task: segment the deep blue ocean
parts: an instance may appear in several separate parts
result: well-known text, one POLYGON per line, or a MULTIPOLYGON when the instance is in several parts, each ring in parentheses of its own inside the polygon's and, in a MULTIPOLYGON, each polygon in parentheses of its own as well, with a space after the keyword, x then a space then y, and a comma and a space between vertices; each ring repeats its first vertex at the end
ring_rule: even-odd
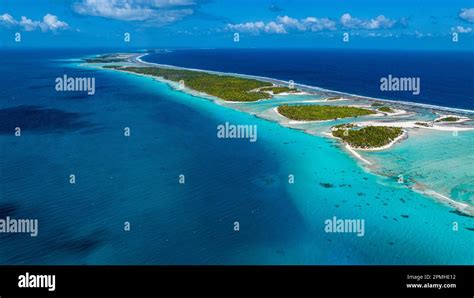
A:
MULTIPOLYGON (((457 215, 449 208, 399 185, 392 177, 377 176, 366 171, 333 140, 309 135, 174 89, 152 79, 114 71, 81 66, 81 57, 112 51, 99 49, 90 51, 54 50, 3 51, 0 57, 0 218, 39 219, 38 237, 21 234, 0 234, 0 264, 473 264, 473 218, 457 215), (95 77, 96 92, 94 96, 76 92, 55 92, 55 79, 66 74, 71 77, 95 77), (252 143, 245 139, 220 139, 216 137, 216 126, 226 123, 258 125, 258 142, 252 143), (335 217, 365 219, 365 235, 324 233, 325 220, 335 217), (22 137, 13 136, 15 127, 22 127, 22 137), (131 127, 131 137, 123 136, 124 127, 131 127), (459 223, 459 232, 454 233, 451 227, 454 221, 459 223), (185 175, 185 185, 178 183, 179 174, 185 175), (70 174, 76 175, 76 184, 69 184, 70 174), (240 231, 234 231, 234 222, 240 222, 240 231), (124 229, 124 222, 130 222, 130 232, 124 229), (294 176, 294 184, 287 183, 290 174, 294 176)), ((275 58, 245 54, 241 57, 234 53, 229 59, 234 59, 235 71, 248 67, 258 74, 300 81, 305 77, 323 79, 335 84, 337 68, 348 77, 358 77, 343 70, 343 64, 331 61, 333 75, 324 75, 328 69, 317 68, 318 77, 307 65, 295 65, 303 56, 284 63, 275 58), (258 59, 266 61, 275 68, 257 71, 258 59), (300 70, 287 76, 280 65, 300 70), (252 63, 245 66, 240 59, 250 59, 252 63)), ((216 56, 195 50, 193 58, 185 60, 195 65, 184 65, 213 69, 227 65, 223 53, 216 56), (197 58, 196 54, 207 55, 207 65, 197 58)))
POLYGON ((144 57, 144 61, 194 68, 269 77, 322 88, 377 98, 398 100, 464 109, 474 110, 474 56, 472 52, 452 51, 400 51, 348 50, 275 49, 205 49, 203 50, 173 50, 169 52, 160 52, 144 57), (380 79, 390 74, 394 77, 420 77, 421 93, 415 96, 410 92, 384 92, 380 90, 380 79))

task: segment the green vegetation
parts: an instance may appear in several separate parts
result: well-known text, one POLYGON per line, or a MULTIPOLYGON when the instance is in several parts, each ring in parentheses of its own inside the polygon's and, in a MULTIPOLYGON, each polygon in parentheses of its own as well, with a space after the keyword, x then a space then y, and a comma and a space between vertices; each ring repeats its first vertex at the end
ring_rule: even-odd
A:
POLYGON ((394 111, 392 108, 384 106, 384 107, 377 108, 379 109, 377 110, 383 112, 388 113, 393 113, 394 111))
POLYGON ((118 69, 123 66, 115 65, 105 65, 103 66, 102 67, 102 68, 111 69, 118 69))
POLYGON ((103 54, 105 55, 100 55, 93 58, 89 58, 85 59, 85 62, 90 63, 108 63, 119 62, 123 62, 127 61, 128 58, 121 56, 118 54, 103 54))
POLYGON ((278 94, 286 92, 295 92, 299 91, 295 88, 291 88, 282 86, 273 86, 269 87, 265 87, 258 89, 261 91, 272 91, 274 95, 275 94, 278 94))
POLYGON ((415 125, 424 126, 425 127, 429 127, 429 124, 425 122, 415 122, 415 125))
POLYGON ((166 68, 154 67, 114 67, 117 69, 163 78, 171 81, 178 82, 183 81, 186 87, 204 93, 229 101, 237 101, 248 102, 271 98, 270 94, 262 92, 250 90, 273 85, 271 83, 256 80, 225 75, 210 74, 205 72, 166 68))
POLYGON ((374 107, 381 107, 384 105, 381 103, 374 102, 374 104, 373 102, 371 106, 374 107))
POLYGON ((290 119, 295 120, 310 121, 315 120, 329 120, 342 118, 363 116, 365 115, 374 114, 375 112, 370 110, 361 108, 344 106, 336 106, 314 105, 283 105, 278 107, 278 112, 284 116, 290 119))
POLYGON ((460 120, 460 118, 451 116, 446 117, 442 118, 441 118, 435 121, 436 122, 454 122, 460 120))
POLYGON ((363 128, 357 129, 336 129, 332 131, 333 136, 340 138, 351 146, 355 148, 361 148, 365 149, 382 147, 388 144, 403 133, 403 129, 396 127, 374 126, 368 126, 363 128))

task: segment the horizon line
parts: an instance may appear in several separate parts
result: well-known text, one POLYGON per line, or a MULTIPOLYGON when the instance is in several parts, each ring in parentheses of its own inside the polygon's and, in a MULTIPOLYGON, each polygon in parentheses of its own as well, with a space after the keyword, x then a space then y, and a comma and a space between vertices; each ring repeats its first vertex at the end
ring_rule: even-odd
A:
POLYGON ((76 50, 84 49, 88 49, 92 50, 96 49, 100 50, 105 49, 127 51, 125 50, 136 51, 170 50, 334 50, 338 51, 341 50, 345 51, 356 50, 381 51, 418 52, 465 52, 472 51, 472 48, 388 48, 384 47, 380 48, 372 47, 310 47, 303 46, 290 47, 231 47, 227 46, 209 47, 183 46, 168 46, 164 47, 158 46, 151 46, 147 47, 139 46, 128 47, 112 46, 65 46, 23 46, 19 47, 13 46, 7 46, 3 45, 0 50, 32 50, 37 49, 44 50, 49 49, 47 50, 78 49, 76 50))

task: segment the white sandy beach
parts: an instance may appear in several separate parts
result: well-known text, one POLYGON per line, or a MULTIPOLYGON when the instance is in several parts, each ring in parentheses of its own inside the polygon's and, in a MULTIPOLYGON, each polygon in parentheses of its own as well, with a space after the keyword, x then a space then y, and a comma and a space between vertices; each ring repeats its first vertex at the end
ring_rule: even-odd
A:
POLYGON ((396 122, 374 121, 364 121, 356 123, 361 126, 389 126, 403 128, 421 128, 442 131, 467 131, 474 130, 474 127, 450 126, 436 125, 425 127, 427 126, 418 125, 414 123, 419 122, 427 122, 425 121, 408 121, 396 122))
MULTIPOLYGON (((389 143, 385 145, 380 147, 368 148, 359 148, 353 147, 348 144, 346 144, 351 150, 366 151, 379 151, 383 150, 388 149, 394 145, 396 143, 404 138, 407 138, 408 136, 407 132, 404 129, 403 132, 400 136, 397 137, 389 143)), ((340 140, 340 138, 333 136, 331 133, 323 132, 323 134, 332 138, 335 138, 340 140)))

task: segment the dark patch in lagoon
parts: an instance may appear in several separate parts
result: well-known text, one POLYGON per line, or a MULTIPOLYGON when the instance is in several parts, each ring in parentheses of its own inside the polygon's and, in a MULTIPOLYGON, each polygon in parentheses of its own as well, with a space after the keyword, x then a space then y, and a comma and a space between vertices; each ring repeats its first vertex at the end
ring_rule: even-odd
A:
POLYGON ((78 113, 67 112, 57 109, 28 105, 22 105, 16 107, 1 109, 0 112, 0 134, 9 134, 13 135, 15 127, 20 127, 23 135, 24 132, 49 133, 59 133, 68 131, 72 131, 94 127, 91 123, 81 120, 82 115, 78 113))
POLYGON ((321 183, 323 182, 319 183, 322 187, 327 188, 332 188, 333 186, 333 184, 329 183, 321 183))
POLYGON ((405 218, 409 218, 409 215, 403 215, 402 213, 401 217, 405 218))
POLYGON ((474 231, 474 228, 465 227, 465 229, 469 230, 470 231, 474 231))

